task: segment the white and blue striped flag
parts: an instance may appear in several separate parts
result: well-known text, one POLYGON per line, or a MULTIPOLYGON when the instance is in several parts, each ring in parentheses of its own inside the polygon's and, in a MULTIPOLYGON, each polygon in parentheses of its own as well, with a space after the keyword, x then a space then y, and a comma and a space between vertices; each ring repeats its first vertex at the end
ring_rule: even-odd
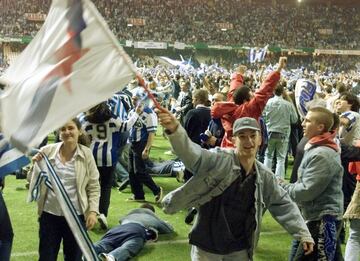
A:
POLYGON ((12 146, 9 142, 5 140, 3 135, 4 134, 0 133, 0 178, 2 178, 7 175, 16 171, 29 164, 30 162, 28 158, 21 152, 12 146))
POLYGON ((23 152, 38 146, 48 133, 60 127, 78 114, 109 98, 115 93, 121 90, 136 75, 136 68, 90 0, 53 0, 49 13, 44 24, 36 36, 0 79, 7 87, 1 96, 2 128, 5 137, 15 146, 23 152))
MULTIPOLYGON (((36 36, 0 79, 0 83, 5 83, 6 89, 0 97, 1 109, 1 124, 4 135, 19 151, 26 152, 37 146, 52 131, 60 127, 80 113, 107 99, 120 90, 119 86, 125 86, 136 74, 136 69, 116 38, 109 29, 106 23, 90 0, 53 0, 46 20, 36 36)), ((49 174, 49 179, 65 217, 87 261, 93 261, 98 260, 88 235, 82 226, 68 199, 66 192, 47 161, 46 168, 42 162, 39 163, 44 166, 42 170, 49 174)))
POLYGON ((251 48, 249 54, 249 61, 250 63, 263 62, 265 59, 268 48, 268 45, 267 45, 263 48, 251 48))

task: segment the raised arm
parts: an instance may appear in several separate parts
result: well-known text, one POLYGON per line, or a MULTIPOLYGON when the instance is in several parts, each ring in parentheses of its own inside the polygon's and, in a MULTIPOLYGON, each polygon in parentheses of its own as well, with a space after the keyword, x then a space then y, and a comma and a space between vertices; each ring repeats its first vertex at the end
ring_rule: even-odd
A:
POLYGON ((203 149, 197 144, 191 141, 187 135, 186 132, 177 119, 170 112, 165 109, 161 111, 157 111, 160 124, 165 128, 165 131, 168 137, 173 149, 178 157, 180 158, 188 170, 189 169, 192 173, 196 173, 205 172, 211 170, 214 166, 218 160, 217 158, 219 154, 203 149))

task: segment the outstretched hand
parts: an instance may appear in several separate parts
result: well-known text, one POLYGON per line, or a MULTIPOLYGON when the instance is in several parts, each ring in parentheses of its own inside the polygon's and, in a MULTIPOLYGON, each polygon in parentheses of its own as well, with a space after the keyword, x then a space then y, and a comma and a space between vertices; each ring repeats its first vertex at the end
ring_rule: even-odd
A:
POLYGON ((156 112, 158 116, 160 124, 169 132, 171 133, 175 132, 178 127, 180 123, 179 122, 171 112, 164 108, 161 108, 161 110, 159 109, 155 109, 156 112))
POLYGON ((280 57, 279 60, 279 62, 277 70, 278 72, 282 72, 280 71, 285 68, 287 63, 287 57, 280 57))

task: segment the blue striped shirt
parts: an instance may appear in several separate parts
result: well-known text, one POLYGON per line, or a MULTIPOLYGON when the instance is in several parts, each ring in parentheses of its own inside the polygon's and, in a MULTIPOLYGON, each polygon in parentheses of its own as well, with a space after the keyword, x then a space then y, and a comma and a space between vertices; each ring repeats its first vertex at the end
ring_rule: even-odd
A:
MULTIPOLYGON (((149 132, 156 132, 157 128, 157 116, 155 112, 150 108, 148 107, 144 107, 143 111, 139 116, 136 122, 130 130, 130 136, 129 138, 130 142, 134 142, 147 141, 149 132)), ((134 109, 129 112, 129 116, 130 118, 133 113, 136 113, 134 109)))
POLYGON ((91 123, 87 121, 83 121, 82 127, 86 133, 91 137, 91 143, 90 147, 93 153, 96 163, 98 167, 108 167, 113 166, 116 164, 118 157, 118 152, 120 140, 120 136, 122 132, 128 131, 134 124, 137 121, 138 115, 134 110, 134 112, 127 121, 124 121, 119 118, 112 118, 105 122, 100 124, 91 123))
POLYGON ((126 120, 128 112, 132 109, 132 106, 131 99, 127 94, 120 92, 121 93, 114 94, 107 102, 113 114, 123 120, 126 120))

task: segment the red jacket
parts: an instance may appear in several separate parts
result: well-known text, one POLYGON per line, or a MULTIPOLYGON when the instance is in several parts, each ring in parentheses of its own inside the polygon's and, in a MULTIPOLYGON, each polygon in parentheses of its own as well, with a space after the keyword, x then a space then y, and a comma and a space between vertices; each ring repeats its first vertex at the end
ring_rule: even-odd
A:
POLYGON ((232 129, 234 121, 239 118, 244 117, 250 117, 254 118, 258 120, 261 115, 264 108, 269 98, 271 98, 274 90, 277 84, 280 79, 280 73, 275 71, 268 75, 266 79, 262 84, 260 88, 256 91, 254 96, 251 100, 240 105, 237 105, 232 102, 219 102, 215 103, 211 110, 211 114, 212 118, 220 118, 223 126, 225 130, 225 134, 221 143, 221 147, 234 147, 234 146, 231 140, 232 138, 232 129))
MULTIPOLYGON (((348 167, 348 172, 352 174, 356 174, 357 175, 356 178, 357 181, 360 181, 360 161, 355 161, 357 162, 349 162, 348 167)), ((357 141, 355 145, 356 147, 360 147, 360 141, 357 141)))
POLYGON ((232 76, 231 81, 230 87, 229 91, 227 95, 227 101, 232 102, 233 102, 233 94, 235 90, 243 85, 244 79, 242 75, 235 72, 232 76))

